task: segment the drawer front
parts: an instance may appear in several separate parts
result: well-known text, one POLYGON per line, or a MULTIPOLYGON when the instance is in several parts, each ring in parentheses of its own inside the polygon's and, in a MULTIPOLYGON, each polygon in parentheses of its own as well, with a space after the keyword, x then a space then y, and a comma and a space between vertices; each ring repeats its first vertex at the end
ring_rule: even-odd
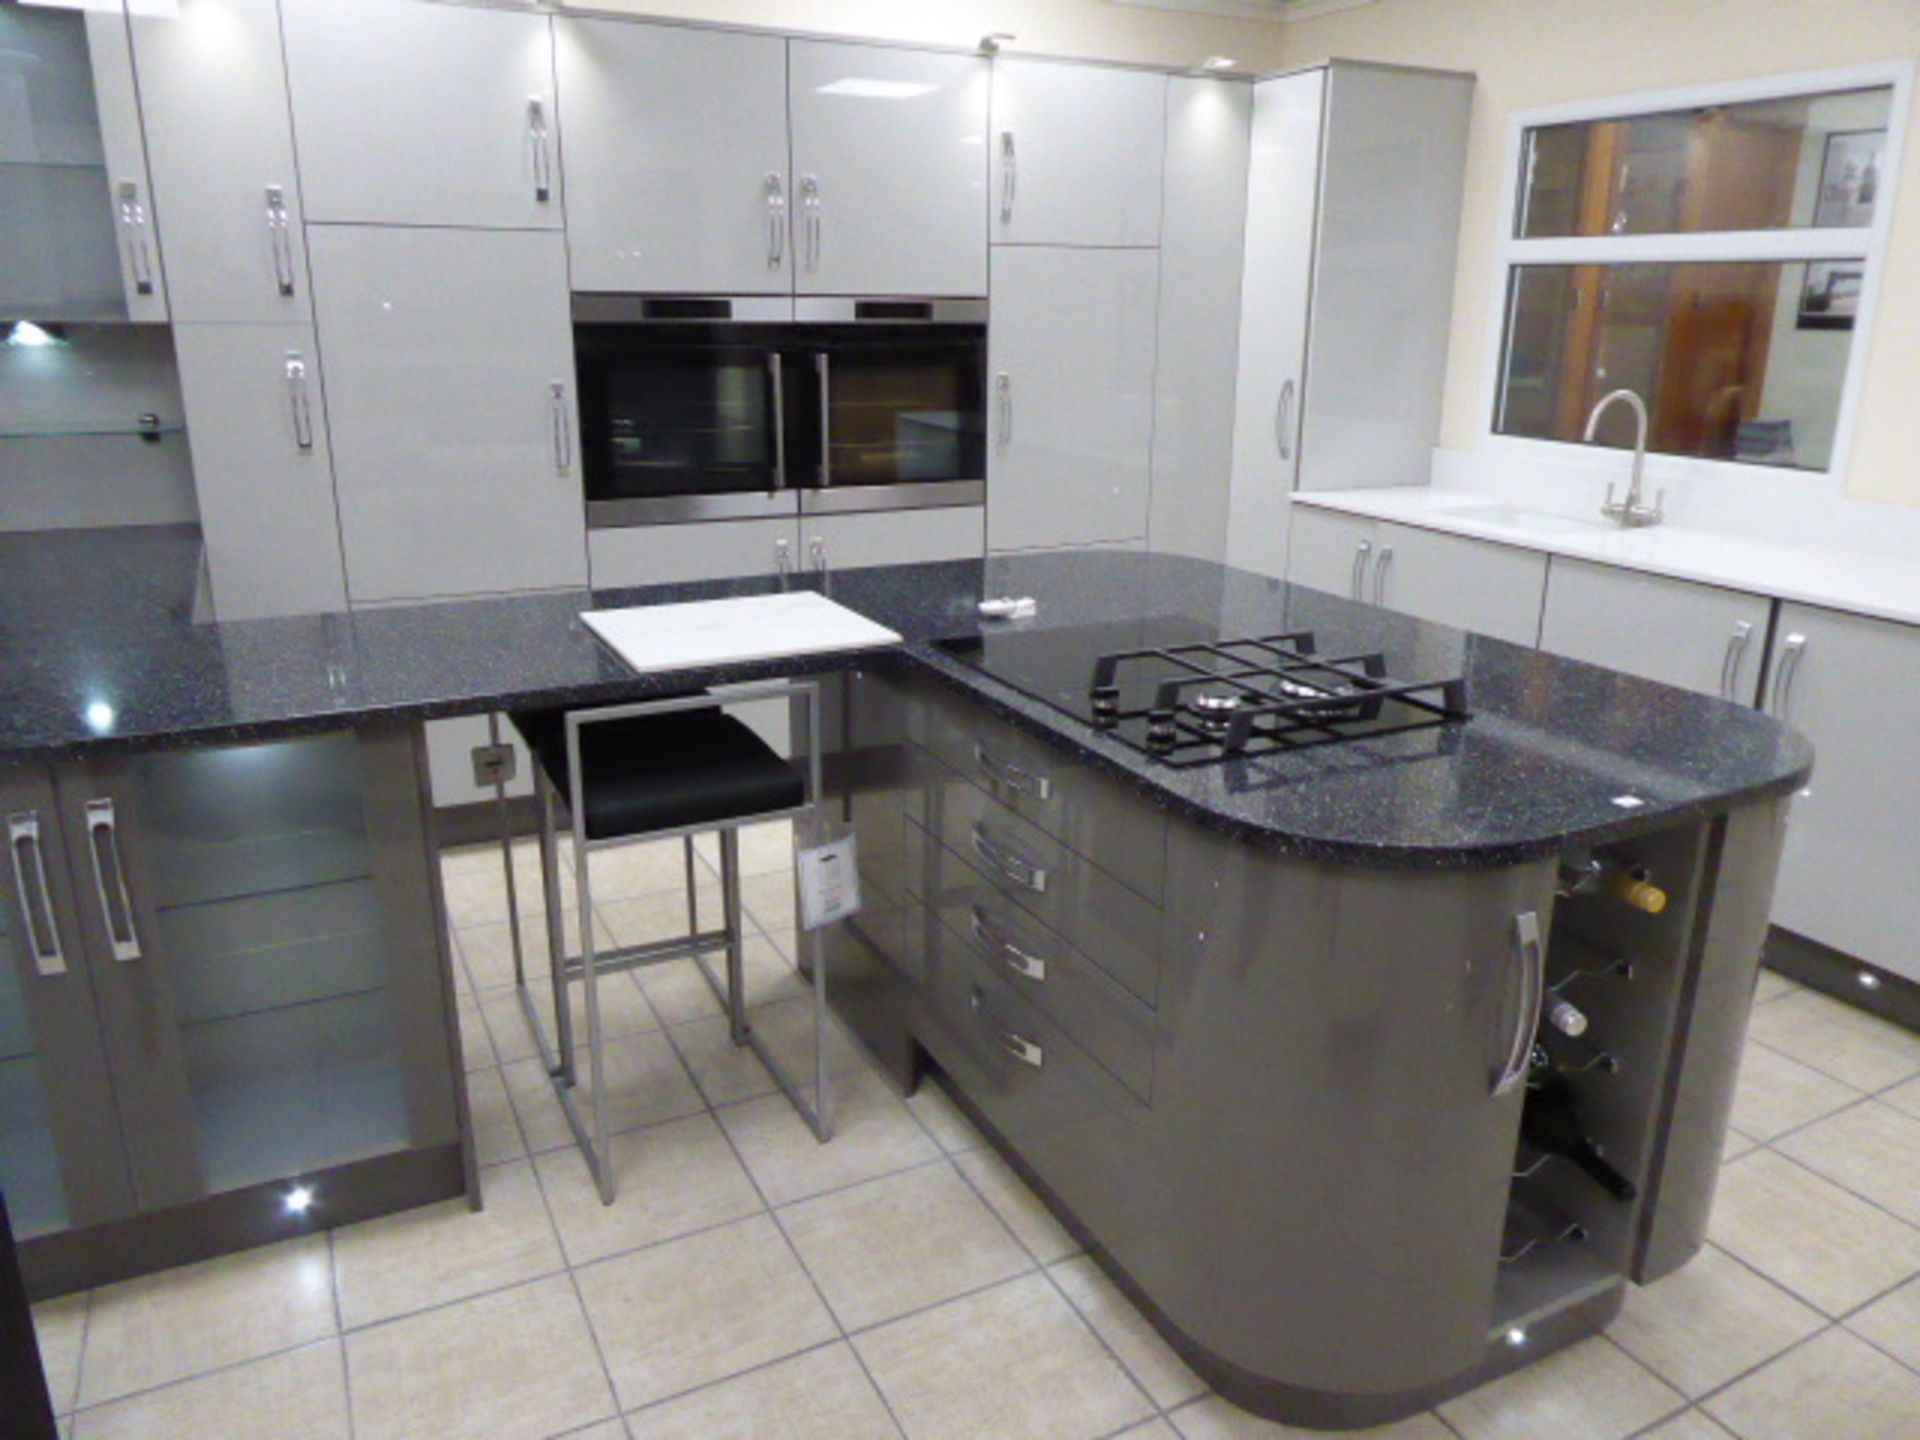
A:
POLYGON ((1086 860, 1048 832, 1026 820, 951 769, 930 760, 928 782, 919 797, 923 827, 949 849, 967 858, 1024 911, 1070 942, 1147 1005, 1156 1004, 1159 973, 1158 937, 1162 915, 1156 905, 1086 860))
POLYGON ((1144 1104, 1152 1098, 1154 1013, 1063 938, 1016 905, 970 863, 927 835, 924 844, 927 880, 924 901, 950 933, 963 938, 1012 991, 1033 1004, 1144 1104))
POLYGON ((1167 819, 1149 800, 1063 756, 1043 742, 987 715, 980 707, 924 690, 914 710, 915 736, 927 749, 1020 815, 1157 904, 1163 897, 1167 819))

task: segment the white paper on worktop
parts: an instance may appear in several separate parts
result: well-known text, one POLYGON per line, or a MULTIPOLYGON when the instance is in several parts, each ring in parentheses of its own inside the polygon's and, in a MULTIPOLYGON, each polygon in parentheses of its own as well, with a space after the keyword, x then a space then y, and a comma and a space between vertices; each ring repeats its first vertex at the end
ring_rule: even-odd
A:
POLYGON ((837 651, 882 647, 900 643, 903 637, 814 591, 798 592, 581 612, 581 618, 593 632, 635 671, 645 673, 837 651))

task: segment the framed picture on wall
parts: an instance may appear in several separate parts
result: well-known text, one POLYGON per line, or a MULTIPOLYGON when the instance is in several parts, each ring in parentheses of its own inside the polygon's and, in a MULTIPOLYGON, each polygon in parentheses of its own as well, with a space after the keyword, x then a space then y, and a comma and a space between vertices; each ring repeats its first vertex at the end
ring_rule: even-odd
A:
POLYGON ((1808 262, 1797 314, 1797 328, 1803 330, 1850 330, 1854 327, 1864 275, 1863 263, 1857 260, 1808 262))
POLYGON ((1813 223, 1820 227, 1863 227, 1872 224, 1874 204, 1881 179, 1885 129, 1836 132, 1827 137, 1813 223))

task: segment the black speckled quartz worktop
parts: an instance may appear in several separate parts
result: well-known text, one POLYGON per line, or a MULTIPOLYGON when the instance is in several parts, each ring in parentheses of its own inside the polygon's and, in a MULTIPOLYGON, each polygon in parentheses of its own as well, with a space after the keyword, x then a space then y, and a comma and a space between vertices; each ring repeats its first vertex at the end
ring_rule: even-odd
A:
POLYGON ((1790 792, 1806 780, 1813 752, 1800 736, 1758 712, 1200 561, 1119 551, 1076 552, 845 571, 835 574, 486 599, 249 622, 214 623, 197 615, 198 537, 190 529, 0 535, 0 763, 46 762, 101 752, 228 742, 307 732, 380 717, 432 718, 526 705, 589 704, 772 675, 894 665, 934 677, 1082 760, 1138 786, 1145 798, 1193 821, 1289 852, 1348 863, 1431 869, 1501 865, 1790 792), (1039 616, 1012 624, 1047 627, 1173 615, 1193 617, 1231 635, 1312 629, 1323 652, 1384 651, 1390 672, 1408 679, 1468 678, 1474 718, 1462 724, 1196 769, 1168 769, 943 654, 932 642, 993 628, 974 613, 984 594, 1036 596, 1039 616), (894 650, 636 676, 577 619, 583 609, 766 593, 786 585, 817 589, 906 637, 894 650))

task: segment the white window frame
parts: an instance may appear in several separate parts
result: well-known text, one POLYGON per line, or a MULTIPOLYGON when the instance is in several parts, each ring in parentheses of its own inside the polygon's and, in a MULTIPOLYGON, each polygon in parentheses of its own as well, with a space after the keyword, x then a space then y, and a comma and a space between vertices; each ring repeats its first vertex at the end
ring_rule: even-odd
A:
POLYGON ((1893 217, 1915 67, 1912 61, 1888 61, 1825 70, 1636 93, 1514 112, 1509 116, 1502 175, 1505 196, 1494 251, 1481 407, 1485 446, 1514 459, 1562 462, 1586 449, 1577 442, 1505 435, 1497 431, 1514 266, 1533 264, 1612 264, 1633 262, 1863 260, 1865 264, 1861 297, 1836 419, 1834 447, 1825 471, 1648 452, 1645 471, 1654 479, 1680 481, 1693 477, 1787 477, 1844 491, 1879 300, 1893 217), (1881 86, 1892 87, 1882 185, 1871 226, 1525 239, 1515 236, 1524 191, 1521 174, 1526 132, 1532 128, 1881 86))

